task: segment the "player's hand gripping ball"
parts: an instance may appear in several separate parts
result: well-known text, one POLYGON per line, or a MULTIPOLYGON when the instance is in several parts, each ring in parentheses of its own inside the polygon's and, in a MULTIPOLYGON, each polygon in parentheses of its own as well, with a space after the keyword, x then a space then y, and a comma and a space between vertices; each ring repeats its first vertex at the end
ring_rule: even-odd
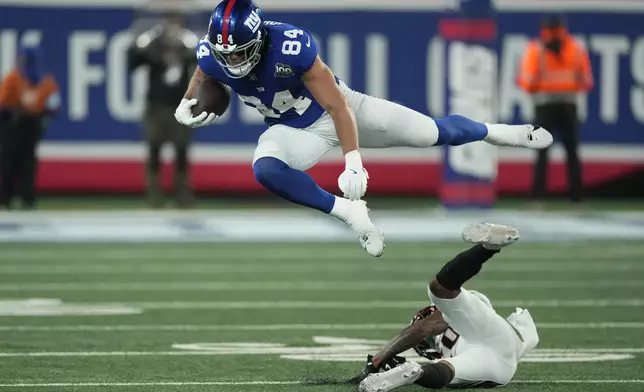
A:
POLYGON ((174 114, 177 121, 184 125, 194 128, 206 126, 215 123, 219 116, 223 115, 226 111, 230 103, 231 97, 230 89, 219 82, 212 79, 206 79, 197 86, 196 93, 196 98, 190 99, 182 99, 174 114))

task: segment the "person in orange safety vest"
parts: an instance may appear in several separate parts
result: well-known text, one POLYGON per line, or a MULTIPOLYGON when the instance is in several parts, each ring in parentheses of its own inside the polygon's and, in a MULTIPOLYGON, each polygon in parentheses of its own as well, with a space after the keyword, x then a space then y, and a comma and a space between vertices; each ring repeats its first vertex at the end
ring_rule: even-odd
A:
MULTIPOLYGON (((570 35, 561 17, 550 16, 543 20, 539 37, 532 40, 525 49, 519 70, 518 85, 532 97, 535 108, 535 117, 534 122, 549 130, 559 137, 566 150, 570 198, 574 203, 582 200, 582 173, 578 151, 579 139, 579 124, 577 110, 577 100, 580 95, 588 92, 593 88, 594 84, 590 60, 587 51, 580 42, 570 35)), ((533 196, 537 201, 546 195, 548 150, 538 150, 534 173, 533 196)))
POLYGON ((16 67, 4 77, 0 84, 0 209, 11 209, 13 197, 18 195, 22 198, 23 208, 34 209, 36 203, 37 149, 39 143, 49 123, 58 110, 61 104, 60 92, 53 75, 45 73, 45 64, 40 47, 23 47, 20 51, 16 67))

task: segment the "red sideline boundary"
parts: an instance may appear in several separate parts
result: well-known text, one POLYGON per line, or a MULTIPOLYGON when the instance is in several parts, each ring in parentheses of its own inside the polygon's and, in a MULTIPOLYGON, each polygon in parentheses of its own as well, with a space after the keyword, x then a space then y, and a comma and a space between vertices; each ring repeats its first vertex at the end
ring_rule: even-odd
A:
MULTIPOLYGON (((145 171, 143 163, 135 160, 51 160, 43 159, 40 165, 38 179, 38 187, 41 191, 52 192, 97 192, 120 193, 140 192, 144 190, 145 171)), ((369 193, 375 195, 438 195, 441 183, 441 165, 437 163, 420 162, 416 163, 374 162, 368 166, 370 176, 369 193)), ((191 176, 195 191, 206 192, 233 193, 255 193, 264 192, 263 188, 255 182, 250 163, 237 163, 207 162, 193 164, 191 176)), ((517 194, 529 192, 531 187, 533 163, 507 162, 499 165, 498 178, 496 186, 497 192, 517 194)), ((583 165, 585 186, 590 186, 606 181, 643 167, 640 163, 632 163, 585 162, 583 165)), ((337 178, 343 169, 342 163, 320 163, 309 172, 323 188, 335 192, 337 188, 337 178)), ((567 175, 564 163, 554 162, 550 164, 548 184, 551 191, 558 192, 567 190, 567 175)), ((163 183, 169 188, 172 177, 171 168, 167 163, 164 167, 163 183)))

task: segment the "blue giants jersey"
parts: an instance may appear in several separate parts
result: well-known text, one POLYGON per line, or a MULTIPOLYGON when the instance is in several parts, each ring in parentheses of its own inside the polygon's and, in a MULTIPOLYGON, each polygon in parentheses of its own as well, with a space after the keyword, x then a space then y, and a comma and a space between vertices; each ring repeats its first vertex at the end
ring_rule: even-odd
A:
POLYGON ((199 66, 206 75, 231 87, 245 104, 256 108, 264 117, 267 125, 281 124, 296 128, 304 128, 311 125, 322 116, 325 111, 313 97, 302 81, 302 77, 313 65, 318 53, 317 44, 308 31, 285 23, 265 21, 267 39, 262 50, 262 59, 249 75, 240 79, 230 78, 222 69, 213 56, 207 38, 202 39, 197 48, 197 55, 199 66))

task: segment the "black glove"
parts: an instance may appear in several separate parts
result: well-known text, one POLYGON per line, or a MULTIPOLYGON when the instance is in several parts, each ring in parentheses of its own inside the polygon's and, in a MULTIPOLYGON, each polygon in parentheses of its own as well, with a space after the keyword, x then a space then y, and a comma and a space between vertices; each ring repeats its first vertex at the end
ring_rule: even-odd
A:
POLYGON ((370 374, 379 372, 379 369, 374 366, 372 360, 374 355, 368 354, 367 359, 365 366, 361 372, 361 373, 347 381, 347 383, 352 384, 359 384, 363 380, 370 374))
POLYGON ((372 373, 377 373, 381 371, 387 371, 393 369, 401 364, 406 362, 406 358, 398 356, 394 356, 385 362, 381 363, 379 367, 375 367, 373 364, 373 355, 369 354, 367 358, 366 364, 361 373, 347 381, 347 383, 352 384, 358 384, 372 373))
POLYGON ((406 362, 406 358, 399 356, 393 356, 393 357, 386 361, 381 364, 379 369, 385 371, 391 370, 392 369, 406 362))

